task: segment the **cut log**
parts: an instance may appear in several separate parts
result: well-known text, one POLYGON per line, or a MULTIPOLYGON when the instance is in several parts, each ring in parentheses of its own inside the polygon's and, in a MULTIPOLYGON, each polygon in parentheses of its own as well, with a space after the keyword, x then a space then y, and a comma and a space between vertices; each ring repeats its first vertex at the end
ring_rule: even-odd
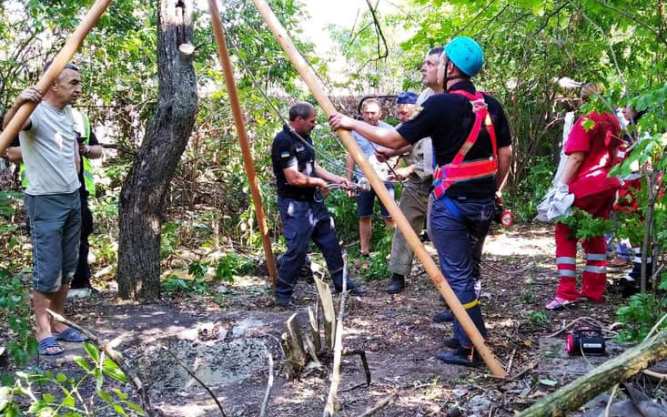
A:
POLYGON ((309 322, 308 331, 314 344, 315 352, 319 354, 321 347, 319 328, 319 324, 316 316, 312 309, 309 306, 308 311, 309 322))
POLYGON ((305 367, 307 362, 307 356, 304 347, 303 336, 296 320, 297 313, 294 313, 286 322, 286 332, 282 334, 283 346, 286 356, 286 368, 289 379, 292 379, 299 375, 305 367))
POLYGON ((319 278, 315 277, 314 279, 323 310, 323 314, 325 335, 325 344, 324 348, 329 351, 333 351, 335 339, 336 323, 336 315, 333 304, 333 298, 329 286, 319 278))
POLYGON ((628 379, 645 369, 653 363, 667 357, 667 331, 663 331, 615 358, 611 359, 587 374, 579 378, 539 401, 521 413, 518 417, 544 417, 549 416, 558 417, 568 415, 569 411, 577 409, 591 399, 615 385, 628 379))

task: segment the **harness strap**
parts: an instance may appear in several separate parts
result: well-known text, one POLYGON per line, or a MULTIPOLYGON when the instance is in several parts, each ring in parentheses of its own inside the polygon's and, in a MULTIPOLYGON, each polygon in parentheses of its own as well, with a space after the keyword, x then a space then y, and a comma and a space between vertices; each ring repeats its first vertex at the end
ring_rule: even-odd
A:
POLYGON ((449 187, 457 182, 494 175, 497 171, 497 141, 494 126, 488 110, 488 106, 484 100, 484 96, 480 91, 473 94, 463 90, 453 90, 448 93, 460 95, 468 99, 472 106, 475 114, 475 120, 472 128, 466 139, 450 163, 436 168, 434 172, 434 194, 436 198, 441 198, 449 187), (470 150, 479 138, 482 126, 486 129, 491 142, 493 155, 491 159, 485 160, 464 162, 465 157, 470 150))

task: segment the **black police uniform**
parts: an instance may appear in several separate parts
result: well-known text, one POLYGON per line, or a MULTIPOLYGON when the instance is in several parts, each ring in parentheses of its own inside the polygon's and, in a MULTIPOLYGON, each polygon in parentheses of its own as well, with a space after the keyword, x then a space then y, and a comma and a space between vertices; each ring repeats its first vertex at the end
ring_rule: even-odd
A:
MULTIPOLYGON (((273 168, 277 183, 278 203, 288 251, 280 258, 278 273, 278 281, 276 285, 276 300, 282 304, 288 303, 294 288, 300 269, 304 263, 311 239, 321 250, 337 291, 342 291, 343 268, 344 264, 333 221, 317 190, 313 187, 299 187, 288 184, 283 169, 293 167, 303 174, 315 177, 315 155, 309 135, 301 135, 305 143, 291 131, 288 126, 284 126, 283 130, 277 134, 273 142, 271 151, 273 168)), ((350 290, 355 287, 349 279, 347 286, 350 290)))

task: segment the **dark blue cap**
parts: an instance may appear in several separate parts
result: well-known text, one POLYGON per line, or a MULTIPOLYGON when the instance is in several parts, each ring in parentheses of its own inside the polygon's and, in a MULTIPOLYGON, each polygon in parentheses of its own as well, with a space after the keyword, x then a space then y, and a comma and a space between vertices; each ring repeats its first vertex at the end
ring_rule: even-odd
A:
POLYGON ((401 92, 397 97, 397 104, 416 104, 417 100, 417 94, 413 92, 401 92))

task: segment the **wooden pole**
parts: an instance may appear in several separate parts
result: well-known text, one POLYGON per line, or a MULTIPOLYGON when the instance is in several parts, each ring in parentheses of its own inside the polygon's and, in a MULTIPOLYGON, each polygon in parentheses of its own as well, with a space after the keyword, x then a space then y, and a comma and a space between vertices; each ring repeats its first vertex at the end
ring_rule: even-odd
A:
MULTIPOLYGON (((69 37, 61 51, 56 55, 49 67, 39 80, 35 87, 44 95, 63 70, 65 66, 72 58, 83 42, 87 35, 97 23, 99 19, 108 7, 112 0, 97 0, 83 19, 73 34, 69 37)), ((36 107, 36 103, 26 102, 19 108, 0 135, 0 153, 1 155, 17 135, 36 107)))
MULTIPOLYGON (((383 183, 365 158, 356 142, 347 130, 340 129, 336 131, 343 144, 364 173, 370 184, 390 214, 409 245, 424 266, 432 281, 451 309, 457 319, 494 376, 502 378, 506 377, 506 372, 491 350, 485 345, 484 340, 438 267, 429 255, 411 226, 386 189, 383 183)), ((286 31, 267 4, 265 0, 253 0, 260 13, 293 64, 327 115, 335 113, 336 109, 326 94, 324 88, 319 79, 295 47, 286 31)))
POLYGON ((219 59, 223 70, 225 81, 242 152, 244 165, 250 186, 257 220, 262 238, 267 267, 271 282, 274 288, 277 280, 277 269, 275 264, 264 210, 259 186, 254 165, 250 146, 236 86, 231 62, 227 48, 225 36, 216 0, 209 0, 208 2, 215 39, 217 44, 219 59))

